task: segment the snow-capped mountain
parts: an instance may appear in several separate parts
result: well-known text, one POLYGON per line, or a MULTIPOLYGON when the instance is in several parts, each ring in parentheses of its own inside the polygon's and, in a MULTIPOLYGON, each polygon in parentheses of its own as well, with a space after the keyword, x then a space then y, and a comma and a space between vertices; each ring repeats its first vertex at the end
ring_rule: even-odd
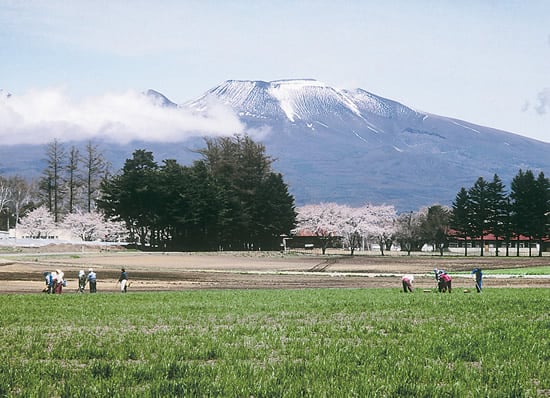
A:
MULTIPOLYGON (((550 175, 550 144, 506 132, 420 111, 360 89, 342 90, 312 79, 269 81, 228 81, 209 90, 200 98, 178 105, 157 91, 149 90, 144 93, 156 106, 207 115, 210 108, 220 103, 232 109, 253 138, 265 144, 267 153, 275 159, 273 168, 282 173, 298 205, 332 201, 360 206, 366 202, 393 204, 401 211, 413 210, 436 203, 450 204, 462 186, 469 188, 480 175, 489 181, 496 172, 508 187, 519 169, 529 169, 550 175)), ((115 169, 119 169, 135 149, 142 148, 153 152, 156 160, 175 159, 182 164, 188 164, 199 155, 193 149, 204 146, 201 138, 179 142, 161 143, 144 140, 124 145, 110 142, 104 146, 106 156, 115 169)), ((40 175, 44 167, 44 145, 5 146, 0 144, 0 174, 40 175)), ((0 89, 0 98, 8 98, 9 94, 0 89)))
POLYGON ((450 204, 461 187, 470 187, 480 175, 489 180, 496 172, 508 186, 520 168, 550 173, 550 144, 458 120, 417 111, 397 102, 377 96, 362 89, 339 90, 315 80, 251 81, 238 81, 230 80, 210 90, 198 99, 182 105, 200 111, 215 100, 231 106, 250 129, 269 128, 270 133, 262 138, 268 152, 278 159, 274 166, 284 174, 299 204, 332 201, 357 205, 367 202, 395 204, 399 209, 412 209, 435 203, 450 204))
POLYGON ((270 82, 256 81, 240 81, 230 80, 221 85, 210 90, 197 100, 185 104, 197 110, 203 109, 214 99, 232 107, 249 123, 285 118, 291 123, 306 122, 314 122, 321 123, 331 120, 348 124, 352 121, 369 125, 369 121, 364 118, 362 114, 375 114, 385 117, 395 117, 399 115, 417 115, 414 111, 398 103, 377 96, 360 89, 351 91, 335 89, 319 81, 310 79, 284 80, 270 82))

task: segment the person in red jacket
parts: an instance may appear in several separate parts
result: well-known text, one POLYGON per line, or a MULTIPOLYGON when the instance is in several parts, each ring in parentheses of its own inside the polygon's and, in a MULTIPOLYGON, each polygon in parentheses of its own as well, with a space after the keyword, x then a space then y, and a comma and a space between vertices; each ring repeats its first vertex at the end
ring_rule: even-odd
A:
POLYGON ((441 290, 439 291, 444 292, 449 291, 447 292, 451 293, 452 287, 452 280, 451 276, 446 273, 440 275, 441 290))

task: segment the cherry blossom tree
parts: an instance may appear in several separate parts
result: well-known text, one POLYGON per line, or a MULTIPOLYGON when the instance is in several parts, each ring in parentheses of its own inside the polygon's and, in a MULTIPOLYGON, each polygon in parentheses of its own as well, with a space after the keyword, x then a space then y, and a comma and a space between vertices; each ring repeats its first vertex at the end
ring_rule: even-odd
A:
POLYGON ((297 229, 311 233, 318 238, 321 245, 322 254, 325 254, 327 247, 336 241, 339 236, 342 213, 342 206, 335 203, 321 203, 302 206, 296 209, 297 213, 297 229))
POLYGON ((371 215, 369 212, 365 212, 363 208, 354 208, 343 205, 340 208, 340 213, 341 217, 340 222, 340 233, 343 238, 345 243, 350 250, 350 254, 354 256, 355 250, 364 246, 365 239, 369 232, 370 226, 372 222, 371 215))
POLYGON ((298 228, 309 231, 319 238, 322 243, 323 255, 329 243, 333 242, 336 237, 341 237, 346 245, 350 250, 350 254, 354 255, 356 249, 363 247, 371 240, 375 240, 381 244, 382 255, 385 246, 391 241, 394 233, 394 223, 396 216, 396 212, 393 206, 376 206, 369 204, 356 208, 345 205, 340 205, 333 203, 323 203, 318 205, 307 205, 297 209, 298 228))
POLYGON ((70 230, 73 236, 78 236, 84 241, 93 241, 100 240, 104 241, 119 240, 128 233, 121 222, 106 221, 103 215, 98 212, 79 212, 69 214, 65 217, 61 226, 66 229, 70 230))
POLYGON ((368 214, 369 224, 368 233, 375 239, 376 239, 380 247, 381 254, 383 257, 385 248, 390 248, 396 231, 396 225, 397 213, 393 205, 381 205, 375 206, 369 204, 363 207, 363 211, 368 214))
POLYGON ((19 226, 22 231, 23 230, 25 235, 36 239, 47 238, 56 227, 53 214, 48 210, 46 206, 43 206, 31 211, 19 220, 19 226))

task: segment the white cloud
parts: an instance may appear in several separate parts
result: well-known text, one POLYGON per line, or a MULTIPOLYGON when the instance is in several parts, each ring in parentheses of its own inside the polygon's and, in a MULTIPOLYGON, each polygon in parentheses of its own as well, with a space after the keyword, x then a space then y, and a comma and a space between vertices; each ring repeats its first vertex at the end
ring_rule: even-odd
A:
POLYGON ((538 93, 537 99, 538 103, 535 107, 535 111, 540 115, 545 115, 550 108, 550 88, 546 88, 544 89, 538 93))
POLYGON ((39 91, 33 91, 20 96, 16 95, 0 97, 0 143, 5 145, 26 143, 39 144, 47 143, 55 138, 61 141, 76 140, 85 140, 97 138, 123 143, 139 140, 154 142, 181 142, 191 137, 202 136, 219 136, 243 133, 244 127, 232 110, 219 104, 213 105, 204 113, 199 114, 183 108, 157 106, 153 98, 137 92, 111 93, 96 97, 85 98, 78 102, 72 100, 60 89, 48 89, 39 91))

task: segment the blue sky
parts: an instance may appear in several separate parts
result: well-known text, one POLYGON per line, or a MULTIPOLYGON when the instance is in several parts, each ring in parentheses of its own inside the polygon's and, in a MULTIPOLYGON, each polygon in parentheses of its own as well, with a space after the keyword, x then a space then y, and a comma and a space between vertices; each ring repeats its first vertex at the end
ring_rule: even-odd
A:
MULTIPOLYGON (((71 125, 64 134, 74 134, 77 125, 83 134, 119 134, 114 126, 126 124, 128 132, 143 124, 193 123, 173 114, 137 111, 141 104, 134 94, 153 88, 177 103, 188 102, 227 79, 266 80, 314 78, 338 88, 361 88, 423 111, 452 117, 550 142, 550 0, 511 1, 501 0, 422 1, 308 1, 238 1, 162 1, 77 0, 25 1, 0 0, 0 88, 19 98, 18 106, 0 110, 0 124, 10 126, 27 125, 18 135, 45 121, 56 126, 71 125), (135 124, 114 118, 113 113, 140 118, 135 124), (90 110, 94 110, 100 120, 90 121, 90 110)), ((239 122, 221 111, 212 115, 214 121, 235 127, 239 122)), ((166 138, 177 134, 177 129, 167 129, 166 138)), ((211 123, 201 128, 216 129, 211 123)), ((3 136, 5 141, 16 138, 3 136)))

